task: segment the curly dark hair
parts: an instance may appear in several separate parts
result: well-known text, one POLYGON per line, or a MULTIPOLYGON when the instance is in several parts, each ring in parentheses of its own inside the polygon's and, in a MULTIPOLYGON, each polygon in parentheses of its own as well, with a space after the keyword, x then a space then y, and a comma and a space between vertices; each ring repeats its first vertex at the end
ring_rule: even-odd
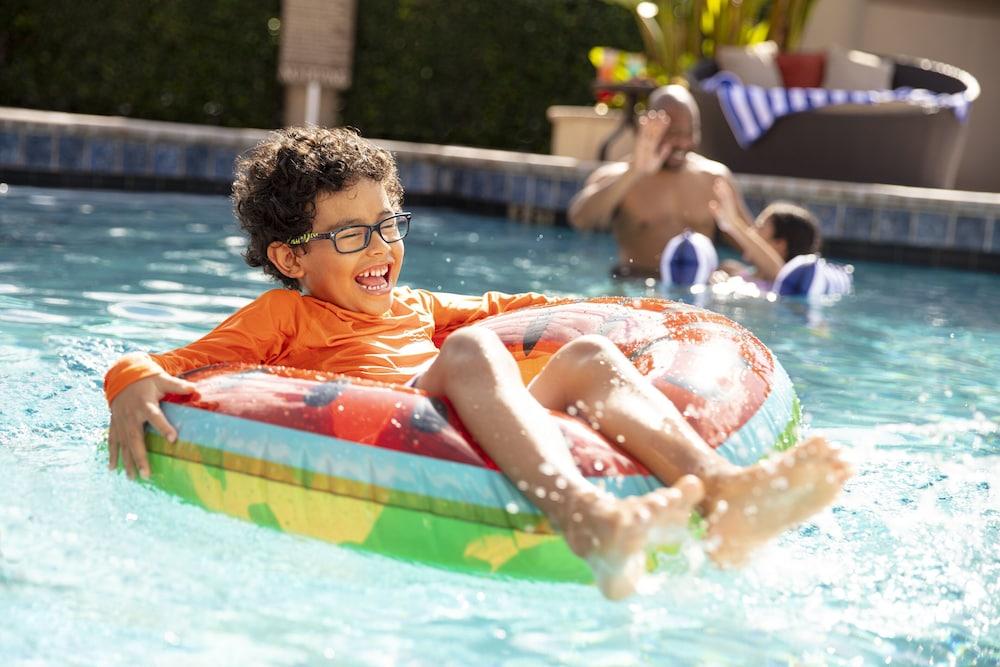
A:
POLYGON ((268 246, 275 241, 283 241, 311 231, 317 195, 342 191, 365 178, 383 184, 394 208, 401 207, 403 191, 392 154, 362 138, 354 128, 293 127, 273 132, 257 146, 243 154, 237 161, 232 197, 235 213, 250 242, 243 256, 250 266, 258 267, 290 289, 300 289, 298 281, 284 275, 272 264, 267 255, 268 246))

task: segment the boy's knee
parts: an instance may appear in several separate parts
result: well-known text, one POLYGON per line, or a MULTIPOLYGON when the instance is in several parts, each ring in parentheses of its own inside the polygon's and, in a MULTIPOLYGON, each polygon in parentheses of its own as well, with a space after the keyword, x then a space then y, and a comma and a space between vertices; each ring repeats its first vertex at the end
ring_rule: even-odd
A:
POLYGON ((565 379, 574 379, 585 382, 602 368, 610 370, 628 362, 616 345, 603 335, 589 334, 574 339, 562 347, 558 351, 549 362, 550 367, 557 370, 558 374, 565 379))
POLYGON ((587 334, 574 339, 561 348, 558 353, 562 360, 578 364, 586 364, 598 359, 605 358, 609 355, 620 354, 618 348, 607 337, 596 334, 587 334))
POLYGON ((476 327, 467 327, 459 330, 449 335, 442 345, 439 357, 440 361, 450 367, 465 373, 480 372, 501 360, 508 359, 513 363, 513 359, 496 334, 489 330, 476 327))

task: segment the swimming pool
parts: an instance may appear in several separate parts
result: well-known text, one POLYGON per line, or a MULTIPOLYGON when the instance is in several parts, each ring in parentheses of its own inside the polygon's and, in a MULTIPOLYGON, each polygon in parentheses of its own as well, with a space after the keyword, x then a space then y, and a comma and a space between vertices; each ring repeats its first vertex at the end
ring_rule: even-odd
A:
MULTIPOLYGON (((775 351, 796 384, 811 427, 853 447, 858 472, 834 507, 768 549, 742 571, 711 569, 658 577, 652 590, 625 603, 606 603, 593 588, 480 578, 402 562, 279 533, 205 511, 106 471, 100 444, 108 417, 99 385, 106 367, 126 350, 163 350, 193 339, 270 285, 238 257, 242 246, 225 198, 12 188, 0 188, 0 620, 0 661, 96 664, 513 664, 997 664, 1000 654, 1000 276, 867 263, 858 265, 855 296, 811 312, 804 304, 734 300, 714 306, 749 327, 775 351)), ((444 211, 416 210, 403 282, 433 289, 473 292, 496 288, 594 295, 621 290, 605 277, 614 255, 610 239, 444 211)))

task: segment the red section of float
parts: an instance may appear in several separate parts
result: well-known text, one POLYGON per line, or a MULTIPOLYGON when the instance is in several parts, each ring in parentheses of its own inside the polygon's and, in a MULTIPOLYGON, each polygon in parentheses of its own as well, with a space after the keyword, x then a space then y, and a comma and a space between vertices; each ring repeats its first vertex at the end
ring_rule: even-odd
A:
MULTIPOLYGON (((355 443, 493 469, 498 469, 460 423, 450 403, 415 389, 292 368, 222 364, 193 371, 183 376, 197 385, 197 396, 168 395, 164 400, 213 412, 337 438, 355 443)), ((593 477, 647 474, 644 468, 617 450, 586 425, 563 414, 553 413, 580 469, 586 475, 593 477)))

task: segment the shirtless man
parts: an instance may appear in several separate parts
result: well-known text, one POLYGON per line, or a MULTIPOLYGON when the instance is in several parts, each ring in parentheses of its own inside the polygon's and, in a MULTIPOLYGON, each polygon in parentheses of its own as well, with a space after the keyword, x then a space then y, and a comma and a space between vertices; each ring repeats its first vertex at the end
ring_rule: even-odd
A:
POLYGON ((567 219, 574 228, 582 230, 611 230, 619 246, 619 263, 612 273, 617 277, 659 277, 660 254, 670 239, 687 229, 715 238, 716 224, 708 204, 716 198, 713 189, 717 177, 732 184, 730 169, 694 152, 700 140, 699 110, 689 92, 682 86, 671 85, 657 88, 648 99, 649 112, 640 117, 634 151, 629 161, 607 164, 597 169, 570 203, 567 219))

